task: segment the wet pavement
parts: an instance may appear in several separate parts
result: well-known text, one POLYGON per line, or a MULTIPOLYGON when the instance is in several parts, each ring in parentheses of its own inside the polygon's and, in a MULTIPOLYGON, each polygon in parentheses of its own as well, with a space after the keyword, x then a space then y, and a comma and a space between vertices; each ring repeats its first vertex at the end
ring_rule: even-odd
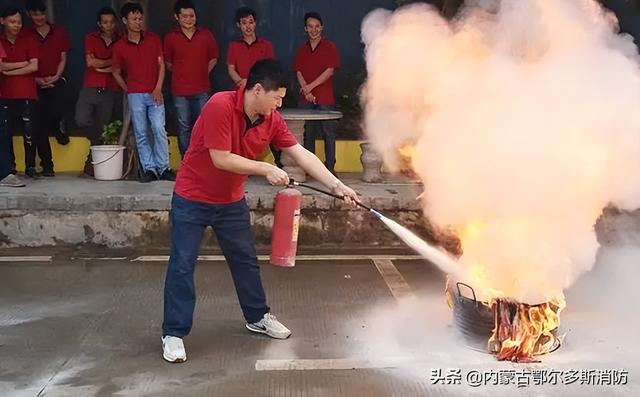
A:
MULTIPOLYGON (((0 396, 421 396, 572 395, 615 396, 638 395, 640 369, 637 321, 627 319, 638 311, 610 311, 593 292, 606 285, 609 296, 625 299, 630 282, 613 290, 610 275, 625 268, 600 267, 589 277, 583 278, 568 295, 568 307, 562 318, 566 341, 559 351, 543 358, 542 364, 497 363, 492 356, 463 348, 451 328, 451 313, 443 298, 444 277, 438 269, 406 252, 303 252, 294 268, 276 268, 263 261, 262 277, 273 313, 294 332, 288 340, 276 340, 246 331, 228 268, 215 251, 205 252, 195 274, 198 294, 193 332, 185 340, 189 360, 183 364, 166 364, 161 356, 162 291, 167 252, 135 250, 93 250, 87 247, 80 249, 4 249, 0 254, 0 396), (615 374, 621 384, 624 371, 628 371, 626 385, 606 384, 615 374), (561 374, 553 385, 553 370, 561 374)), ((615 261, 617 253, 601 254, 607 263, 615 261)), ((639 253, 633 250, 622 262, 639 253)))

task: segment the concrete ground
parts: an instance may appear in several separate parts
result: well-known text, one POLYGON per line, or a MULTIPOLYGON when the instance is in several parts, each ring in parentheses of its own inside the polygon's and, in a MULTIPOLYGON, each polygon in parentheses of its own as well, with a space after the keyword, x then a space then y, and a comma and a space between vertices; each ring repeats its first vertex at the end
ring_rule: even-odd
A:
POLYGON ((262 276, 272 310, 294 333, 287 341, 275 340, 246 331, 227 266, 213 251, 205 252, 196 272, 198 295, 194 329, 185 341, 189 360, 183 364, 168 364, 161 357, 162 290, 167 251, 90 249, 85 248, 3 249, 0 253, 0 396, 477 396, 550 395, 585 396, 640 396, 640 373, 637 310, 633 301, 636 270, 628 265, 640 262, 640 249, 602 249, 596 269, 577 283, 567 294, 568 306, 562 317, 566 340, 559 351, 544 357, 541 364, 498 363, 491 355, 464 349, 451 328, 451 314, 443 298, 444 276, 427 262, 401 252, 375 252, 376 256, 351 252, 302 252, 295 268, 277 268, 263 262, 262 276), (611 385, 611 371, 607 378, 590 378, 589 371, 599 370, 628 371, 626 385, 611 385), (553 384, 553 371, 560 371, 565 378, 553 384), (438 382, 439 371, 454 385, 438 382))

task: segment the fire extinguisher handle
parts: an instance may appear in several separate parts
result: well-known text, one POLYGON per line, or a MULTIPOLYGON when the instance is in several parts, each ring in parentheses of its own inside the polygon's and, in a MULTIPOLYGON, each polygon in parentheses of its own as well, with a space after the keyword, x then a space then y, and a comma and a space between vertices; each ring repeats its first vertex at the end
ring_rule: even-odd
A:
MULTIPOLYGON (((300 186, 305 188, 319 192, 324 194, 341 200, 345 200, 345 196, 337 195, 331 192, 327 191, 305 184, 297 182, 292 178, 289 178, 289 182, 288 187, 300 186)), ((372 211, 373 209, 361 203, 356 201, 355 203, 362 208, 368 211, 372 211)))

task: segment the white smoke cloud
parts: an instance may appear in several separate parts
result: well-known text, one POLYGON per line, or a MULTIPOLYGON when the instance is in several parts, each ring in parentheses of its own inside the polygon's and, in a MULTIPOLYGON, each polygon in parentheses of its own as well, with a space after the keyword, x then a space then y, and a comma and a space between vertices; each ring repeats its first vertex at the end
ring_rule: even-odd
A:
POLYGON ((454 22, 445 21, 430 5, 413 5, 394 12, 375 10, 366 17, 361 30, 366 47, 368 78, 362 95, 365 106, 365 131, 392 170, 397 164, 397 148, 409 142, 416 148, 412 166, 425 184, 424 214, 439 226, 454 226, 461 234, 464 253, 460 259, 470 270, 471 284, 494 288, 509 296, 536 304, 565 289, 593 265, 598 246, 593 226, 603 207, 612 202, 625 210, 640 206, 640 73, 638 50, 630 37, 618 34, 616 19, 593 0, 506 0, 470 2, 454 22))

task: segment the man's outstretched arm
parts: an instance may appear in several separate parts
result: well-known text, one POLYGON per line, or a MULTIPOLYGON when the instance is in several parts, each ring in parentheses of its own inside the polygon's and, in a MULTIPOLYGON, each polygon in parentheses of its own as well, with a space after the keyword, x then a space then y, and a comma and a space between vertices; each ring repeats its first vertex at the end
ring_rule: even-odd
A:
POLYGON ((330 172, 314 153, 309 151, 299 144, 291 146, 281 150, 288 155, 304 170, 315 179, 331 190, 336 195, 344 196, 346 201, 350 204, 354 204, 354 202, 360 202, 356 192, 344 184, 330 172))

